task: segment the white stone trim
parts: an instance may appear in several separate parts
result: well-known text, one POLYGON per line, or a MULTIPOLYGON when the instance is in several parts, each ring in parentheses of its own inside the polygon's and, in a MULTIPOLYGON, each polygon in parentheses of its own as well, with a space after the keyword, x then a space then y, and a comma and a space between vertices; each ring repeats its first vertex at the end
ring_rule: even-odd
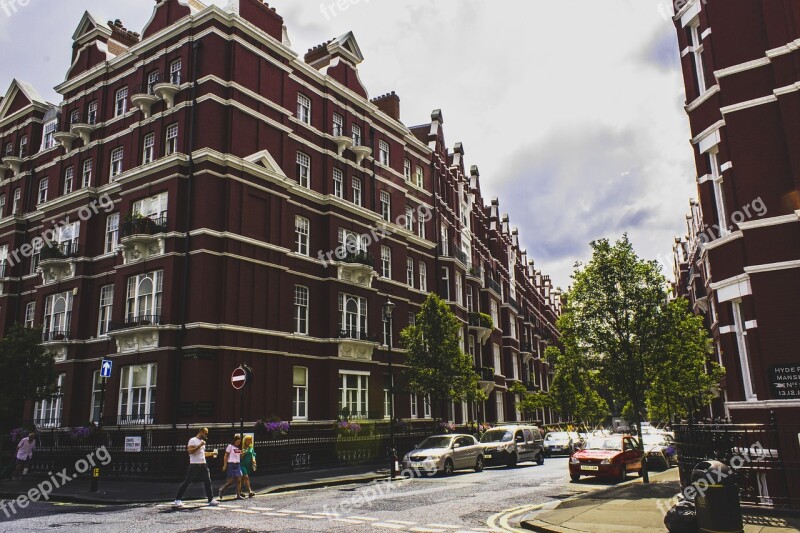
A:
POLYGON ((783 46, 766 51, 766 56, 770 58, 791 53, 800 49, 800 39, 790 42, 783 46))
POLYGON ((721 326, 723 327, 719 327, 718 332, 719 330, 719 334, 727 334, 735 332, 735 328, 732 326, 721 326))
POLYGON ((752 320, 750 321, 746 321, 745 324, 745 329, 749 330, 752 329, 756 329, 758 326, 757 320, 752 320))
POLYGON ((720 129, 725 126, 725 120, 720 120, 710 126, 705 130, 696 135, 692 140, 691 138, 691 143, 697 145, 704 139, 712 134, 717 133, 717 137, 720 129))
POLYGON ((765 57, 750 61, 749 61, 714 71, 714 74, 717 79, 744 72, 749 70, 766 66, 771 64, 769 57, 765 57))
POLYGON ((691 112, 699 107, 714 95, 720 92, 720 86, 717 84, 711 87, 710 87, 703 93, 690 103, 685 106, 685 112, 691 112))
POLYGON ((780 408, 796 408, 800 407, 800 400, 796 399, 791 400, 757 400, 742 402, 726 402, 726 407, 733 410, 740 409, 764 409, 762 410, 780 408))
POLYGON ((748 230, 753 229, 773 226, 796 222, 800 221, 800 211, 799 211, 792 215, 784 215, 775 217, 765 218, 742 222, 738 225, 741 230, 748 230))
POLYGON ((704 248, 707 250, 711 250, 729 243, 735 240, 737 240, 743 237, 743 232, 740 230, 729 234, 725 236, 704 244, 704 248))
POLYGON ((712 34, 712 29, 709 27, 701 33, 701 40, 703 40, 712 34))
POLYGON ((751 274, 785 270, 800 268, 800 260, 794 260, 790 261, 750 266, 745 266, 744 269, 747 274, 751 274))
POLYGON ((700 11, 700 0, 690 0, 690 2, 685 6, 679 12, 675 17, 680 19, 681 27, 684 28, 688 25, 699 15, 700 11))
POLYGON ((716 292, 717 300, 720 304, 726 302, 733 301, 752 294, 752 288, 750 282, 750 278, 748 274, 743 274, 715 283, 711 283, 711 289, 716 292))
POLYGON ((771 95, 742 102, 721 108, 720 110, 723 115, 738 111, 771 103, 777 103, 778 99, 775 95, 771 95))
POLYGON ((724 172, 733 168, 733 163, 729 161, 724 163, 720 166, 720 171, 724 173, 724 172))

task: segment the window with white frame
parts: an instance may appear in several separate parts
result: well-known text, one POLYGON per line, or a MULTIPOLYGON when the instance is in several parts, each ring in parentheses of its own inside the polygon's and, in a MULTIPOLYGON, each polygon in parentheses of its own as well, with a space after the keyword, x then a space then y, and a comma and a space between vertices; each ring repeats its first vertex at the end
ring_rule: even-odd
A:
POLYGON ((385 374, 384 379, 383 396, 384 400, 383 402, 384 410, 383 408, 384 419, 389 420, 393 418, 393 409, 391 393, 392 387, 392 376, 389 374, 385 374))
POLYGON ((62 423, 63 405, 63 393, 65 374, 59 374, 56 379, 56 391, 54 395, 46 399, 36 401, 34 407, 34 423, 37 428, 54 428, 61 427, 62 423))
POLYGON ((503 395, 501 391, 495 391, 496 412, 497 422, 505 422, 505 413, 503 395))
POLYGON ((13 144, 12 142, 8 142, 5 146, 4 153, 5 156, 12 156, 13 154, 13 144))
POLYGON ((494 343, 492 344, 493 356, 494 369, 496 375, 504 375, 503 373, 501 357, 501 348, 499 344, 494 343))
POLYGON ((8 267, 7 263, 8 255, 8 244, 4 244, 0 246, 0 278, 6 278, 8 273, 10 276, 10 272, 7 273, 8 267))
POLYGON ((154 86, 160 81, 160 72, 157 70, 151 72, 148 76, 147 87, 147 94, 151 95, 155 94, 154 90, 154 86))
POLYGON ((98 337, 105 336, 109 331, 112 317, 113 301, 113 285, 106 285, 101 288, 100 295, 99 311, 98 332, 98 337))
POLYGON ((309 256, 310 223, 308 219, 296 215, 295 219, 296 253, 307 256, 309 256))
POLYGON ((341 114, 335 113, 334 112, 332 122, 332 135, 335 137, 339 137, 344 135, 344 120, 341 114))
POLYGON ((31 268, 29 274, 36 274, 38 271, 38 266, 40 259, 41 253, 44 243, 36 241, 32 243, 33 250, 32 251, 31 260, 30 264, 31 268))
POLYGON ((179 85, 181 84, 181 77, 182 61, 181 59, 177 59, 170 64, 170 81, 172 84, 179 85))
POLYGON ((118 413, 120 425, 135 424, 152 424, 155 412, 155 397, 157 378, 157 367, 155 363, 123 367, 121 373, 118 413))
POLYGON ((311 100, 305 94, 298 93, 297 98, 297 118, 302 122, 306 124, 311 124, 311 100))
POLYGON ((123 88, 118 90, 115 95, 115 117, 118 116, 124 115, 127 111, 128 87, 123 88))
POLYGON ((81 116, 80 110, 77 109, 72 111, 70 115, 69 124, 71 126, 79 122, 80 120, 80 114, 81 116))
POLYGON ((13 197, 11 214, 14 215, 18 214, 20 212, 21 196, 21 188, 17 188, 14 192, 13 197))
POLYGON ((423 292, 427 292, 427 264, 420 260, 419 267, 419 290, 423 292))
POLYGON ((379 143, 379 161, 382 165, 386 166, 390 166, 390 151, 389 144, 385 141, 381 140, 379 143))
POLYGON ((43 178, 39 183, 37 202, 39 204, 46 202, 48 198, 48 194, 49 180, 48 178, 43 178))
POLYGON ((415 269, 414 267, 415 263, 413 259, 409 257, 407 260, 407 283, 409 287, 413 288, 415 279, 415 269))
POLYGON ((143 142, 143 149, 142 164, 145 165, 150 163, 154 161, 154 156, 155 134, 151 133, 145 136, 143 142))
POLYGON ((128 278, 127 287, 126 310, 126 318, 129 323, 139 323, 143 321, 154 323, 160 322, 163 286, 163 269, 145 274, 142 274, 128 278))
POLYGON ((442 293, 441 297, 446 301, 451 301, 450 288, 450 272, 449 267, 442 267, 442 293))
POLYGON ((26 304, 25 313, 24 326, 27 328, 33 328, 35 323, 35 312, 36 302, 30 302, 26 304))
POLYGON ((366 338, 367 334, 367 302, 366 298, 342 293, 339 293, 338 301, 342 327, 341 328, 341 333, 345 338, 358 339, 366 338))
POLYGON ((408 325, 411 326, 415 326, 416 324, 416 316, 414 312, 409 312, 408 315, 408 325))
POLYGON ((70 194, 74 189, 74 167, 70 167, 66 169, 64 177, 63 194, 70 194))
POLYGON ((63 251, 71 250, 73 251, 77 251, 78 244, 80 233, 80 220, 74 222, 62 225, 57 228, 55 232, 55 244, 63 251))
POLYGON ((334 168, 333 171, 333 194, 338 198, 342 198, 343 200, 344 195, 343 191, 344 187, 344 177, 343 173, 340 169, 334 168))
POLYGON ((339 409, 340 413, 344 413, 351 418, 367 418, 368 414, 368 375, 344 372, 340 372, 340 389, 339 409))
POLYGON ((97 121, 97 115, 98 105, 97 101, 93 101, 88 105, 87 112, 87 124, 92 125, 96 125, 97 121))
POLYGON ((168 156, 177 153, 178 149, 178 124, 172 124, 167 128, 166 133, 165 155, 168 156))
POLYGON ((509 320, 509 334, 512 338, 517 339, 517 327, 516 320, 512 315, 509 320))
POLYGON ((449 248, 448 227, 443 221, 440 226, 440 245, 443 257, 449 257, 449 248))
POLYGON ((491 300, 490 309, 491 317, 495 328, 500 328, 499 317, 499 309, 498 304, 496 300, 491 300))
POLYGON ((383 336, 381 345, 385 346, 389 346, 390 338, 390 324, 387 319, 383 318, 382 321, 382 334, 383 336))
POLYGON ((431 405, 430 396, 426 395, 423 398, 424 407, 423 412, 424 410, 423 415, 425 419, 429 419, 432 418, 432 410, 431 405))
POLYGON ((417 221, 418 231, 418 236, 421 238, 425 239, 426 237, 426 233, 425 222, 424 217, 419 217, 417 221))
POLYGON ((308 335, 309 331, 309 326, 308 322, 309 316, 309 289, 304 286, 296 285, 294 293, 294 305, 295 311, 294 315, 295 321, 295 325, 294 332, 303 335, 308 335))
POLYGON ((391 249, 387 246, 381 246, 381 276, 387 279, 391 279, 392 275, 391 261, 391 249))
POLYGON ((338 230, 338 242, 346 252, 351 253, 358 253, 367 252, 368 245, 367 241, 368 237, 367 235, 361 235, 346 229, 340 227, 338 230))
POLYGON ((101 397, 103 393, 104 386, 100 371, 97 370, 93 372, 93 382, 90 413, 90 422, 97 424, 100 424, 101 412, 101 397))
POLYGON ((112 178, 122 173, 123 169, 123 164, 124 148, 120 147, 115 149, 111 152, 110 167, 110 175, 112 178))
POLYGON ((309 156, 302 152, 297 152, 296 163, 296 172, 298 183, 303 187, 309 188, 310 184, 310 173, 311 161, 309 156))
POLYGON ((87 159, 89 160, 84 161, 82 171, 82 187, 86 188, 91 186, 92 174, 92 170, 93 164, 91 159, 87 159))
POLYGON ((521 413, 519 409, 520 403, 520 395, 515 393, 514 397, 515 415, 515 419, 516 421, 520 421, 522 420, 521 413))
POLYGON ((28 140, 27 135, 23 135, 20 140, 19 143, 19 158, 23 158, 27 157, 27 146, 28 140))
POLYGON ((422 167, 418 166, 416 168, 416 183, 417 187, 422 188, 424 187, 424 173, 422 167))
POLYGON ((0 219, 2 219, 3 218, 5 214, 6 196, 3 194, 4 195, 0 195, 0 219))
POLYGON ((515 352, 513 355, 512 353, 512 370, 511 374, 513 379, 518 380, 519 378, 519 365, 518 356, 515 352))
POLYGON ((150 218, 154 220, 163 218, 167 216, 168 202, 168 195, 167 191, 156 195, 139 200, 133 203, 133 213, 145 217, 150 218))
POLYGON ((467 338, 467 353, 471 355, 474 362, 476 353, 475 346, 475 338, 474 336, 470 334, 467 338))
POLYGON ((391 218, 391 199, 390 195, 388 191, 381 191, 380 193, 381 215, 384 221, 390 222, 391 218))
POLYGON ((463 305, 463 281, 462 276, 460 272, 456 272, 455 279, 456 303, 459 305, 463 305))
POLYGON ((474 305, 473 290, 471 285, 466 285, 466 304, 468 312, 474 312, 474 305))
POLYGON ((713 191, 717 213, 720 236, 728 235, 730 231, 724 194, 722 170, 720 165, 718 149, 716 148, 707 153, 707 161, 711 171, 713 191))
POLYGON ((412 165, 410 160, 408 159, 404 159, 404 169, 403 171, 404 175, 404 179, 407 181, 411 181, 412 175, 412 165))
POLYGON ((410 419, 418 419, 418 396, 411 394, 410 397, 410 419))
POLYGON ((308 369, 304 367, 293 367, 293 385, 292 408, 292 420, 308 420, 308 369))
POLYGON ((410 232, 414 232, 414 211, 412 207, 406 205, 405 212, 405 229, 410 232))
POLYGON ((692 55, 692 59, 694 67, 694 73, 696 77, 698 90, 698 95, 703 94, 706 90, 706 86, 703 61, 703 49, 702 36, 699 27, 699 17, 690 23, 687 29, 689 37, 692 55))
POLYGON ((352 137, 354 146, 361 146, 362 142, 362 130, 360 126, 353 124, 352 127, 352 137))
POLYGON ((360 179, 353 177, 352 182, 353 204, 360 206, 362 205, 362 184, 360 179))
POLYGON ((44 125, 43 136, 42 149, 45 150, 55 147, 56 144, 54 136, 57 128, 57 120, 52 120, 44 125))
POLYGON ((43 325, 44 337, 46 340, 67 339, 69 336, 73 299, 72 290, 63 293, 59 293, 47 296, 45 300, 45 305, 43 325))

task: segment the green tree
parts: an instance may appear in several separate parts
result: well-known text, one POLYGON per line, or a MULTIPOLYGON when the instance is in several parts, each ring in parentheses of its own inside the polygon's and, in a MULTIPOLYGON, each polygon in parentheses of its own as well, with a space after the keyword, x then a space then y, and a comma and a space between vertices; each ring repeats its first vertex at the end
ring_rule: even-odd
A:
POLYGON ((554 410, 567 420, 592 427, 608 418, 609 414, 608 404, 598 391, 601 385, 601 381, 598 377, 596 371, 589 369, 577 351, 573 349, 569 345, 565 345, 565 350, 562 354, 556 347, 548 347, 546 353, 555 369, 555 374, 550 386, 550 402, 554 410))
MULTIPOLYGON (((626 234, 622 239, 613 244, 604 239, 591 243, 593 254, 591 261, 585 265, 578 264, 573 277, 574 283, 566 298, 566 304, 559 324, 567 351, 574 350, 606 389, 615 406, 630 404, 633 421, 641 434, 642 414, 646 411, 647 400, 657 393, 655 384, 662 380, 673 355, 670 350, 681 350, 693 346, 706 345, 708 334, 702 329, 676 328, 676 323, 693 323, 685 314, 689 312, 684 307, 680 321, 671 315, 679 307, 667 305, 667 284, 656 261, 643 261, 635 253, 626 234), (675 339, 681 335, 691 335, 692 339, 675 339)), ((687 369, 680 365, 680 369, 671 369, 669 381, 681 380, 696 381, 695 368, 687 369)), ((649 479, 645 468, 643 476, 646 483, 649 479)))
POLYGON ((430 396, 431 405, 440 408, 440 413, 445 413, 444 402, 483 401, 487 397, 478 386, 478 376, 474 371, 471 357, 461 350, 461 342, 459 334, 462 324, 450 309, 449 305, 435 294, 430 294, 416 317, 415 324, 407 327, 401 333, 401 339, 406 351, 406 365, 403 373, 411 393, 430 396))
POLYGON ((4 383, 0 390, 0 424, 9 427, 0 427, 0 431, 8 431, 22 422, 23 407, 26 401, 34 401, 48 398, 54 394, 56 380, 53 354, 45 352, 41 345, 42 335, 41 329, 30 329, 17 324, 10 327, 6 334, 0 341, 0 375, 4 376, 4 383))

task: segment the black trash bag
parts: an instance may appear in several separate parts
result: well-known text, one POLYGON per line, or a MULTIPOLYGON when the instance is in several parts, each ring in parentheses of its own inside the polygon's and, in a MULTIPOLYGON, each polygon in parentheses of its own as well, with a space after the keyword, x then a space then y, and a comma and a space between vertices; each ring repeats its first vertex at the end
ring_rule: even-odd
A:
POLYGON ((664 519, 664 524, 670 533, 698 533, 698 527, 695 504, 692 502, 684 500, 674 505, 667 513, 664 519))

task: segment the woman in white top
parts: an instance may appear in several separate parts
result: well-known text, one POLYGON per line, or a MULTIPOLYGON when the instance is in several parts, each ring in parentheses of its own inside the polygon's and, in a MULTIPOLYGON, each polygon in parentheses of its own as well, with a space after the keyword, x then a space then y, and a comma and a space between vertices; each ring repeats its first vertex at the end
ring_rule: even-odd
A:
POLYGON ((237 486, 237 499, 244 499, 241 493, 242 487, 241 454, 241 435, 235 435, 231 444, 227 447, 224 458, 222 471, 227 473, 227 480, 224 486, 220 488, 219 495, 219 500, 222 500, 225 490, 235 482, 237 486))

